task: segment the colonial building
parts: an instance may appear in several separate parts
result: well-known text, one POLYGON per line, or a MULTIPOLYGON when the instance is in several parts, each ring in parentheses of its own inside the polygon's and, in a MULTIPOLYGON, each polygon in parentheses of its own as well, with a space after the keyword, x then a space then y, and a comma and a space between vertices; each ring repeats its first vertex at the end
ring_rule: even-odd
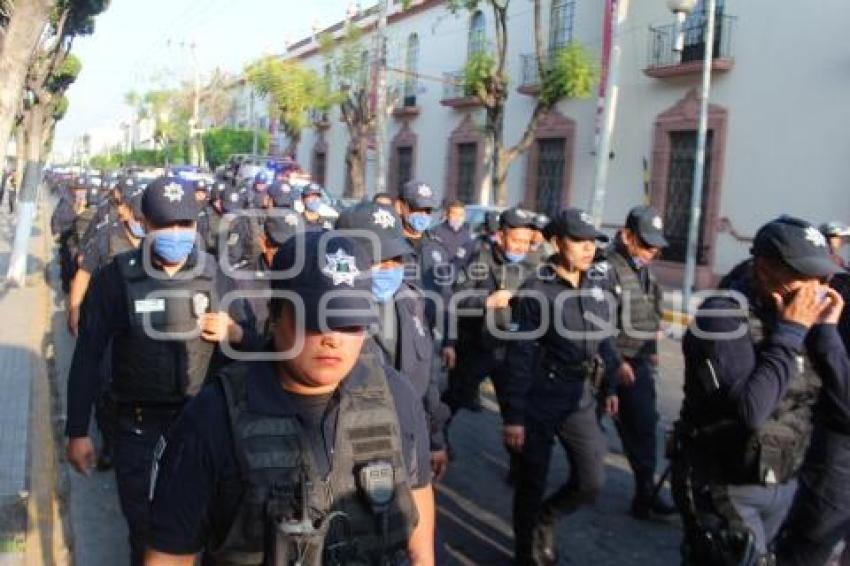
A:
MULTIPOLYGON (((800 3, 769 0, 718 0, 707 157, 697 276, 698 285, 707 286, 745 256, 758 225, 784 212, 816 221, 850 220, 850 203, 846 188, 850 175, 850 104, 850 47, 843 24, 850 19, 850 3, 840 0, 800 3)), ((664 0, 632 0, 622 36, 619 104, 611 155, 603 226, 614 231, 632 205, 647 200, 660 209, 671 244, 658 268, 662 278, 671 283, 680 281, 684 259, 699 108, 697 96, 704 50, 702 5, 685 22, 685 47, 681 57, 672 52, 673 18, 664 0)), ((388 28, 389 89, 394 105, 388 128, 388 186, 392 191, 412 176, 443 188, 447 197, 477 203, 486 185, 481 127, 484 118, 474 99, 466 96, 456 79, 470 53, 488 48, 493 32, 492 14, 483 2, 481 12, 452 14, 441 0, 420 0, 403 12, 398 1, 392 2, 388 28)), ((509 174, 509 204, 519 203, 549 213, 563 205, 589 207, 596 163, 597 103, 595 99, 562 102, 544 120, 529 151, 514 162, 509 174)), ((510 2, 508 43, 511 93, 507 103, 505 141, 514 144, 524 130, 538 93, 531 2, 510 2)), ((347 132, 337 113, 331 113, 302 136, 297 159, 332 191, 342 193, 345 187, 347 132)), ((603 51, 605 0, 549 0, 545 6, 549 48, 577 40, 597 56, 603 51)), ((314 36, 289 46, 287 54, 322 73, 325 63, 314 36)), ((375 25, 375 11, 367 11, 353 21, 365 30, 364 45, 370 45, 375 25)), ((373 166, 367 172, 367 186, 374 186, 373 166)), ((341 34, 342 22, 327 31, 341 34)))

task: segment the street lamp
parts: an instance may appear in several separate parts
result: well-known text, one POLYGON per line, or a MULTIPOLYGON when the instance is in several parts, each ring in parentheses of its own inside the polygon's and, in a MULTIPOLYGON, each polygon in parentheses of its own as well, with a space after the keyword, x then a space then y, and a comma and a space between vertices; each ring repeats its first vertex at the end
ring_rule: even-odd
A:
MULTIPOLYGON (((704 55, 700 96, 700 111, 697 135, 697 144, 692 184, 691 209, 688 233, 686 260, 683 278, 683 312, 689 313, 695 277, 702 210, 703 185, 705 166, 705 159, 708 125, 708 113, 712 63, 714 54, 714 41, 716 6, 716 0, 703 0, 706 14, 704 21, 704 55)), ((676 16, 678 21, 682 21, 695 8, 696 0, 668 0, 667 5, 676 16)))
POLYGON ((684 50, 684 30, 683 26, 687 17, 696 7, 698 0, 667 0, 667 5, 670 10, 676 17, 675 31, 676 37, 673 47, 673 51, 680 53, 684 50))

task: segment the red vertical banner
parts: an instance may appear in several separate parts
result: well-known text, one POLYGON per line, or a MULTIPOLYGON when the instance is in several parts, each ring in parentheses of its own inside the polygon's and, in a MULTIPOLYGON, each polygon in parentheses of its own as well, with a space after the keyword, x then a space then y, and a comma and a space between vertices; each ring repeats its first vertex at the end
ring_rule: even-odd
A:
POLYGON ((600 79, 598 91, 598 95, 595 125, 595 143, 594 147, 598 148, 601 134, 602 120, 605 106, 606 90, 610 62, 612 42, 614 15, 617 8, 617 0, 605 0, 605 6, 603 18, 602 48, 600 70, 600 79))

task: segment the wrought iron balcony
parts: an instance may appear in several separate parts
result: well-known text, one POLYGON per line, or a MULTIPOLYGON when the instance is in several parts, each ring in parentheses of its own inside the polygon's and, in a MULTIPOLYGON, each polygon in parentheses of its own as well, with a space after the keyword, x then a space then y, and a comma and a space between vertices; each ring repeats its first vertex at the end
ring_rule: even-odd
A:
MULTIPOLYGON (((650 35, 648 65, 643 72, 649 76, 660 78, 701 72, 705 52, 705 21, 703 16, 686 23, 684 29, 684 48, 681 53, 673 50, 676 40, 676 28, 674 24, 650 27, 650 35)), ((726 71, 732 69, 734 59, 732 54, 733 38, 733 29, 736 17, 724 14, 716 14, 712 69, 716 71, 726 71)))
POLYGON ((443 93, 441 101, 441 105, 457 108, 463 108, 481 105, 479 101, 467 87, 465 83, 464 70, 448 73, 443 73, 443 93))
MULTIPOLYGON (((541 79, 538 64, 538 59, 536 53, 527 54, 521 55, 521 82, 518 91, 524 94, 531 95, 535 95, 539 94, 541 85, 541 79)), ((544 67, 547 65, 552 56, 552 52, 547 52, 545 56, 544 67)))

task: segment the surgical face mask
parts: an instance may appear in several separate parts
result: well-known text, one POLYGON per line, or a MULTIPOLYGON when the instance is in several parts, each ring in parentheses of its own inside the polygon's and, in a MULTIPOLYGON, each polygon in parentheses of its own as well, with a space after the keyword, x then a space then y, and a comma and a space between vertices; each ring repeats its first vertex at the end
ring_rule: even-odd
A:
POLYGON ((152 234, 153 240, 152 245, 154 253, 166 263, 173 264, 183 261, 188 257, 194 247, 196 234, 195 230, 162 230, 152 234))
POLYGON ((412 229, 418 232, 425 232, 431 224, 432 219, 431 214, 422 212, 410 213, 408 217, 408 223, 412 229))
POLYGON ((448 221, 450 228, 456 232, 459 232, 462 228, 465 222, 461 219, 453 219, 448 221))
POLYGON ((379 269, 376 268, 372 270, 372 291, 376 300, 381 303, 388 301, 400 287, 403 279, 404 271, 404 266, 379 269))
POLYGON ((525 253, 521 253, 515 252, 505 251, 504 254, 506 260, 510 263, 517 263, 522 261, 526 258, 527 254, 525 253))
POLYGON ((127 224, 128 229, 133 236, 137 238, 141 238, 145 236, 145 231, 144 226, 140 223, 134 220, 129 220, 127 224))
POLYGON ((320 199, 312 199, 304 203, 305 208, 310 211, 316 213, 320 211, 322 203, 320 199))

